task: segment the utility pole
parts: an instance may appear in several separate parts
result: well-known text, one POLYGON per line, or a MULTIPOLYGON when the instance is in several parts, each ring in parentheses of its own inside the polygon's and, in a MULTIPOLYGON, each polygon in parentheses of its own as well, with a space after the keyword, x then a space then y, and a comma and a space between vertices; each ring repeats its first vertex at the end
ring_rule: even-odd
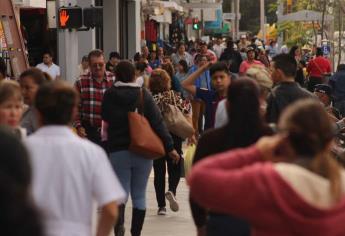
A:
POLYGON ((260 21, 262 36, 264 43, 266 40, 266 36, 265 19, 265 2, 264 0, 260 0, 260 21))
MULTIPOLYGON (((58 29, 58 55, 59 61, 58 63, 61 69, 61 78, 72 83, 74 82, 78 75, 77 67, 79 63, 78 56, 78 34, 76 29, 66 30, 58 29)), ((76 1, 70 0, 60 0, 56 1, 56 5, 57 9, 63 6, 69 6, 70 3, 72 6, 76 5, 76 1)))
POLYGON ((235 21, 234 27, 235 31, 234 29, 234 38, 235 40, 238 39, 239 29, 239 24, 240 16, 239 18, 240 12, 240 1, 238 0, 234 0, 234 8, 235 18, 234 23, 235 21))

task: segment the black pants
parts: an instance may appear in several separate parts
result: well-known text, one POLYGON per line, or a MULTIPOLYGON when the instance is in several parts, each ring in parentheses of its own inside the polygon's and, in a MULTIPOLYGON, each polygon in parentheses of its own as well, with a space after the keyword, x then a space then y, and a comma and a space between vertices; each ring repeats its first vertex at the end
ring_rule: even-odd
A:
MULTIPOLYGON (((173 192, 176 196, 176 192, 181 176, 181 167, 180 163, 176 164, 173 164, 172 159, 167 156, 154 161, 153 165, 154 169, 154 184, 158 206, 159 207, 166 207, 165 196, 165 185, 166 165, 168 168, 168 184, 169 182, 168 191, 173 192)), ((182 153, 182 139, 173 135, 174 142, 174 146, 177 152, 181 155, 182 153)))
POLYGON ((100 146, 108 153, 107 143, 106 142, 102 142, 100 132, 100 128, 93 126, 91 126, 88 122, 84 122, 83 120, 82 125, 83 129, 84 128, 87 135, 86 138, 92 142, 100 146))
POLYGON ((207 224, 207 236, 250 236, 250 227, 248 223, 240 219, 227 215, 215 213, 209 213, 209 216, 207 224))

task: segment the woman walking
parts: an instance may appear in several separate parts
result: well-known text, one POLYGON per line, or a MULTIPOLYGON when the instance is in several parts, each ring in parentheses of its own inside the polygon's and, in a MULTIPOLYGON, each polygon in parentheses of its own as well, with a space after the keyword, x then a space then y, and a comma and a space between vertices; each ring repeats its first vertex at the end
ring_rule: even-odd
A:
MULTIPOLYGON (((176 200, 176 190, 180 180, 181 172, 181 167, 180 162, 175 165, 169 156, 165 156, 154 161, 154 183, 158 205, 158 215, 166 215, 166 206, 165 197, 169 201, 171 210, 175 212, 179 210, 179 206, 176 200), (165 185, 166 165, 167 163, 169 179, 168 180, 169 183, 168 192, 165 193, 165 185)), ((161 69, 157 69, 152 72, 149 85, 154 99, 163 115, 167 110, 169 105, 175 105, 185 116, 190 117, 191 122, 191 104, 187 101, 183 100, 180 95, 171 89, 171 79, 167 72, 161 69)), ((173 134, 171 134, 174 141, 174 147, 180 156, 182 155, 182 143, 183 139, 173 134)))
MULTIPOLYGON (((143 114, 147 119, 155 132, 163 142, 166 152, 173 161, 178 162, 180 158, 179 154, 174 150, 173 141, 164 123, 160 112, 151 95, 146 89, 142 88, 136 83, 135 68, 130 62, 122 61, 117 65, 115 73, 117 81, 105 94, 102 106, 102 119, 108 123, 108 142, 107 146, 110 152, 110 160, 115 171, 128 196, 130 193, 133 205, 131 232, 132 236, 140 236, 145 217, 146 209, 146 189, 148 178, 152 168, 152 160, 146 159, 141 155, 129 151, 130 138, 128 118, 128 112, 134 112, 138 107, 142 93, 143 110, 143 114)), ((115 229, 115 236, 124 235, 124 217, 125 205, 119 206, 119 219, 115 229)))
MULTIPOLYGON (((198 144, 193 162, 193 165, 213 154, 220 153, 229 150, 241 147, 246 147, 256 142, 262 136, 270 133, 269 129, 264 122, 262 114, 260 110, 260 90, 258 85, 251 79, 241 78, 233 81, 229 87, 227 97, 227 109, 229 121, 226 125, 220 128, 206 132, 200 139, 198 144)), ((219 236, 237 235, 238 236, 248 236, 250 233, 250 228, 248 223, 238 218, 232 216, 224 215, 222 211, 214 211, 212 208, 208 213, 207 208, 198 205, 192 197, 190 201, 194 221, 198 231, 198 235, 219 236)), ((203 183, 205 186, 209 185, 208 181, 203 183)), ((229 189, 231 192, 231 185, 229 189)))

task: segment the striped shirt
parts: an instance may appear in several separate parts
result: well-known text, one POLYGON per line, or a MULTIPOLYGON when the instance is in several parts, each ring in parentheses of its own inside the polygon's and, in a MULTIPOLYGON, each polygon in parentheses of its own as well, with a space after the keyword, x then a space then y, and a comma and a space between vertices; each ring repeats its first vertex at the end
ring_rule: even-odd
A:
POLYGON ((77 119, 74 124, 75 128, 81 127, 81 122, 88 122, 91 126, 99 128, 101 127, 102 120, 101 117, 101 110, 104 92, 113 85, 115 81, 115 78, 113 74, 107 71, 105 75, 101 82, 99 82, 94 78, 92 78, 91 73, 86 74, 81 76, 80 79, 75 82, 75 87, 80 94, 79 115, 77 119))

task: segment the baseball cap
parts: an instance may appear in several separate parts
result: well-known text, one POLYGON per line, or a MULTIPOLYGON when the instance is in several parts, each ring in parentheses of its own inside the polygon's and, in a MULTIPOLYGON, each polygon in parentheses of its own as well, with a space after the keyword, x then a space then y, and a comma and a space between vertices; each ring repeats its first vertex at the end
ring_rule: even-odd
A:
POLYGON ((251 51, 255 51, 256 50, 252 47, 250 46, 246 48, 246 51, 247 53, 251 51))
POLYGON ((330 97, 332 96, 332 89, 329 85, 325 84, 317 84, 314 89, 314 92, 317 92, 325 94, 330 97))
POLYGON ((246 39, 247 37, 247 36, 243 34, 243 36, 242 34, 240 38, 242 39, 246 39))

